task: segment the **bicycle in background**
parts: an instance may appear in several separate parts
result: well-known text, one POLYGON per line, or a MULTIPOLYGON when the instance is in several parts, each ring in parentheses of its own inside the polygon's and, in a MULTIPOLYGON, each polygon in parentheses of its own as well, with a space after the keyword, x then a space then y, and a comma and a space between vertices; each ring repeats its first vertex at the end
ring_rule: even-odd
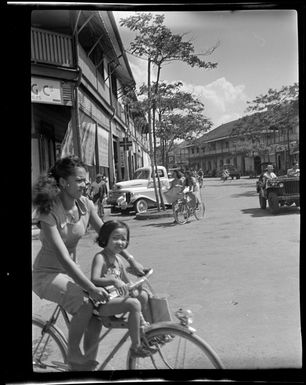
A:
POLYGON ((179 224, 184 224, 189 220, 190 216, 194 215, 197 220, 204 218, 205 210, 205 206, 203 202, 198 202, 195 207, 191 204, 191 200, 188 194, 183 192, 179 194, 179 198, 173 203, 173 214, 175 221, 179 224))

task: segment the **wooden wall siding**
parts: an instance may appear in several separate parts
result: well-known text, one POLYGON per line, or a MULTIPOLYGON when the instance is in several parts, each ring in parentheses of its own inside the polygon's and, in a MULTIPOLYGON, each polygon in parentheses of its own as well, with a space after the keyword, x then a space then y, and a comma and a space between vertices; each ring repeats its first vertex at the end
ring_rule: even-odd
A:
POLYGON ((66 35, 44 30, 39 29, 35 28, 31 28, 31 61, 38 63, 52 64, 70 68, 74 66, 73 60, 72 47, 72 38, 66 35))
POLYGON ((68 106, 72 106, 72 96, 73 88, 72 84, 63 82, 62 84, 62 88, 63 104, 68 106))

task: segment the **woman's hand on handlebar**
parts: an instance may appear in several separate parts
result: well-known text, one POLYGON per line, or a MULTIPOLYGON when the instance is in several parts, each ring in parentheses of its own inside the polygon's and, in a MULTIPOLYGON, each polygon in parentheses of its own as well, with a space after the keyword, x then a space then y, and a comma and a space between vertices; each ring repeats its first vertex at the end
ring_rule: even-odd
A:
POLYGON ((88 291, 89 297, 95 302, 107 302, 109 298, 109 295, 107 291, 101 287, 96 287, 88 291))
POLYGON ((131 274, 141 277, 141 276, 145 275, 144 270, 144 269, 143 265, 138 262, 133 258, 129 260, 129 265, 128 269, 131 274))

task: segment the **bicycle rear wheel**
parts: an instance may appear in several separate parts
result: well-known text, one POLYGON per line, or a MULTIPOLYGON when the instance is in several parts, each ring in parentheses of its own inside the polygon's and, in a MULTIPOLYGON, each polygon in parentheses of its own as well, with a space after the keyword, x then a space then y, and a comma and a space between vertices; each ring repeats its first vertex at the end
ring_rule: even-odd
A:
POLYGON ((160 327, 150 330, 145 333, 146 340, 151 348, 156 348, 156 352, 152 355, 144 358, 134 357, 129 351, 127 365, 129 370, 140 369, 213 369, 223 369, 224 367, 217 355, 209 345, 204 340, 182 328, 170 327, 160 327))
POLYGON ((187 203, 183 202, 179 202, 176 206, 174 212, 174 217, 176 222, 180 224, 185 224, 188 220, 189 216, 189 212, 188 208, 187 203))
POLYGON ((194 211, 194 215, 197 220, 203 219, 204 217, 205 211, 205 207, 204 203, 199 203, 195 210, 194 211))
POLYGON ((59 330, 54 325, 49 325, 43 320, 37 317, 33 317, 32 322, 32 352, 33 372, 43 372, 66 371, 68 370, 67 361, 67 345, 66 341, 59 330))

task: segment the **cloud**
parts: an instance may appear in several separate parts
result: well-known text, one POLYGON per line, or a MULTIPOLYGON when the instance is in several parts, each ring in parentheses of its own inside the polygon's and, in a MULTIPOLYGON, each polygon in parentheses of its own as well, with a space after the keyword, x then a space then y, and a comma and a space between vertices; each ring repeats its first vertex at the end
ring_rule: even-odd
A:
POLYGON ((189 84, 183 82, 185 90, 192 93, 199 98, 199 99, 205 106, 205 115, 212 120, 215 127, 216 126, 234 120, 235 120, 244 115, 244 111, 246 107, 246 103, 247 97, 245 93, 245 85, 234 85, 229 81, 222 77, 205 86, 189 84))
MULTIPOLYGON (((205 106, 204 114, 213 122, 213 126, 216 127, 227 122, 235 120, 245 115, 247 96, 245 92, 245 85, 241 84, 235 85, 224 77, 222 77, 206 85, 198 85, 184 82, 183 80, 179 80, 183 83, 183 90, 190 92, 196 96, 205 106)), ((129 57, 131 69, 138 88, 142 84, 147 82, 147 62, 131 56, 129 57)), ((156 72, 153 66, 152 67, 151 79, 153 82, 156 78, 156 72)))

